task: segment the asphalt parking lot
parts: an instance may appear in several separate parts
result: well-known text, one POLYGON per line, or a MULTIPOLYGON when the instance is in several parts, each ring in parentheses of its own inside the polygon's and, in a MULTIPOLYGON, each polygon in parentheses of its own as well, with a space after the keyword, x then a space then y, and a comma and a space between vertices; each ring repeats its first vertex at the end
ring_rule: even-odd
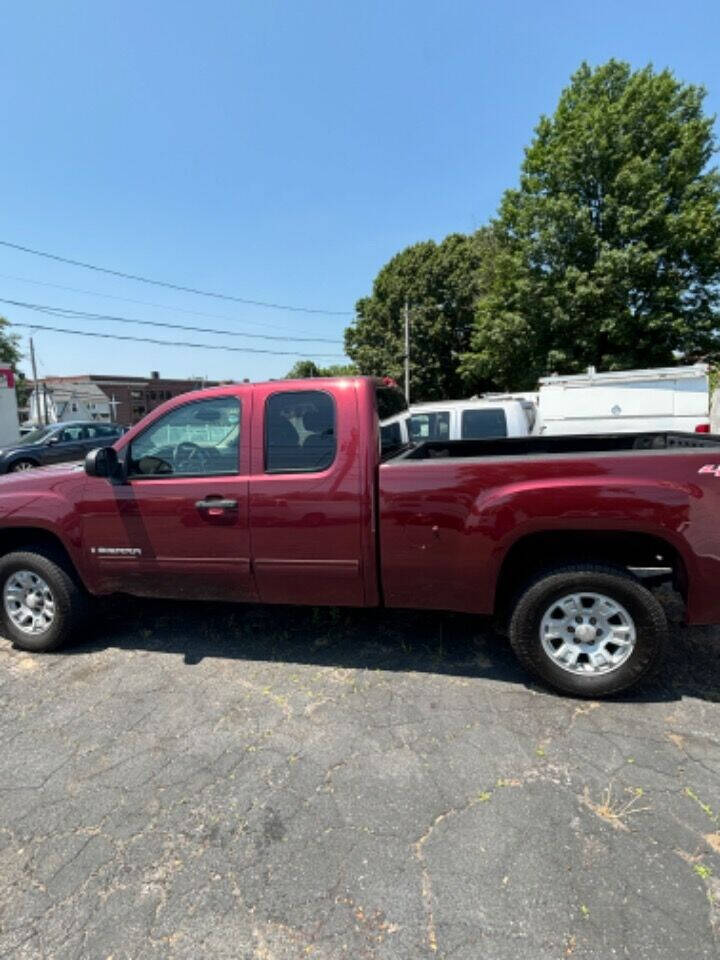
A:
POLYGON ((672 653, 661 676, 642 691, 610 702, 581 702, 556 696, 531 683, 487 625, 466 617, 430 614, 168 604, 126 600, 111 603, 93 634, 57 655, 28 656, 0 640, 0 956, 16 958, 157 958, 462 960, 719 957, 720 946, 720 629, 675 630, 672 653))

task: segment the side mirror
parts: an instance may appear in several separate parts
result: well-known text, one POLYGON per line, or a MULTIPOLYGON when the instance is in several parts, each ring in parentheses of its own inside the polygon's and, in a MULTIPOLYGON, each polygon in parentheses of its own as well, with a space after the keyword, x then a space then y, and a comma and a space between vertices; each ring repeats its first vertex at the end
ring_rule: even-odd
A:
POLYGON ((100 447, 90 451, 86 456, 84 464, 84 468, 87 475, 106 478, 112 482, 120 482, 122 478, 122 468, 116 452, 113 447, 100 447))
POLYGON ((60 438, 59 434, 54 434, 46 440, 46 445, 50 446, 59 443, 60 438))

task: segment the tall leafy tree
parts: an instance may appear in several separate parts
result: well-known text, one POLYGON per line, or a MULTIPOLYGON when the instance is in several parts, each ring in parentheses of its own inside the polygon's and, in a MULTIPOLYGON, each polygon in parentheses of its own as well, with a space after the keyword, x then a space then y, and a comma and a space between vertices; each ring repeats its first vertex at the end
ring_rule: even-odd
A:
POLYGON ((404 305, 407 300, 410 319, 411 399, 422 400, 462 396, 464 388, 458 372, 459 358, 470 346, 479 271, 485 247, 485 232, 481 231, 473 235, 452 234, 440 243, 428 241, 410 246, 395 256, 380 270, 373 284, 372 294, 357 301, 355 322, 345 331, 346 351, 363 374, 390 375, 402 383, 404 364, 404 305))
POLYGON ((22 354, 20 350, 19 337, 15 334, 8 333, 9 323, 6 318, 0 316, 0 365, 6 366, 16 370, 17 365, 22 358, 22 354))
POLYGON ((9 323, 6 318, 0 316, 0 366, 9 367, 16 373, 16 384, 15 388, 18 406, 26 406, 30 392, 30 388, 26 380, 25 375, 17 370, 18 364, 22 358, 19 339, 17 335, 9 333, 9 323))
POLYGON ((540 374, 579 372, 591 364, 606 370, 649 366, 716 357, 720 351, 719 325, 720 251, 720 176, 709 164, 714 152, 713 117, 703 114, 704 88, 680 83, 668 69, 657 73, 650 67, 633 72, 628 64, 613 60, 597 68, 583 64, 563 92, 553 117, 542 117, 524 157, 519 188, 507 191, 492 229, 493 256, 484 259, 471 346, 462 359, 462 372, 468 389, 488 380, 505 389, 530 387, 540 374))

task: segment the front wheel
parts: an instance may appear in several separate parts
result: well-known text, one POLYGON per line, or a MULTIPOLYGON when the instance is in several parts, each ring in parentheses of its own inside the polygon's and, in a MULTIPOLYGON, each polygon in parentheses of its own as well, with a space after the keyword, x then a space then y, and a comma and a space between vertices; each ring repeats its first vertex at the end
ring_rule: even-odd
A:
POLYGON ((654 669, 660 660, 667 641, 668 628, 664 611, 654 596, 634 578, 621 569, 589 564, 560 568, 543 574, 527 587, 517 603, 510 623, 510 642, 516 654, 525 667, 558 691, 586 697, 599 697, 618 692, 637 683, 654 669))
POLYGON ((34 461, 26 459, 21 459, 12 464, 9 468, 10 472, 20 472, 32 469, 38 465, 34 461))
POLYGON ((69 640, 81 624, 87 610, 87 598, 82 588, 67 569, 62 559, 43 547, 10 553, 0 557, 0 595, 2 599, 0 618, 3 635, 11 639, 17 648, 34 652, 46 652, 57 648, 69 640))

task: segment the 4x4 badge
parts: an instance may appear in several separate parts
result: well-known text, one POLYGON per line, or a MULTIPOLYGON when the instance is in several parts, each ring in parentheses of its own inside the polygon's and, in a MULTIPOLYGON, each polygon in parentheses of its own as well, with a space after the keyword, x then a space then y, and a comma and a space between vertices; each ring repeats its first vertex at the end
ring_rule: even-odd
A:
POLYGON ((711 474, 716 477, 720 477, 720 465, 711 464, 707 464, 703 466, 698 470, 698 474, 711 474))

